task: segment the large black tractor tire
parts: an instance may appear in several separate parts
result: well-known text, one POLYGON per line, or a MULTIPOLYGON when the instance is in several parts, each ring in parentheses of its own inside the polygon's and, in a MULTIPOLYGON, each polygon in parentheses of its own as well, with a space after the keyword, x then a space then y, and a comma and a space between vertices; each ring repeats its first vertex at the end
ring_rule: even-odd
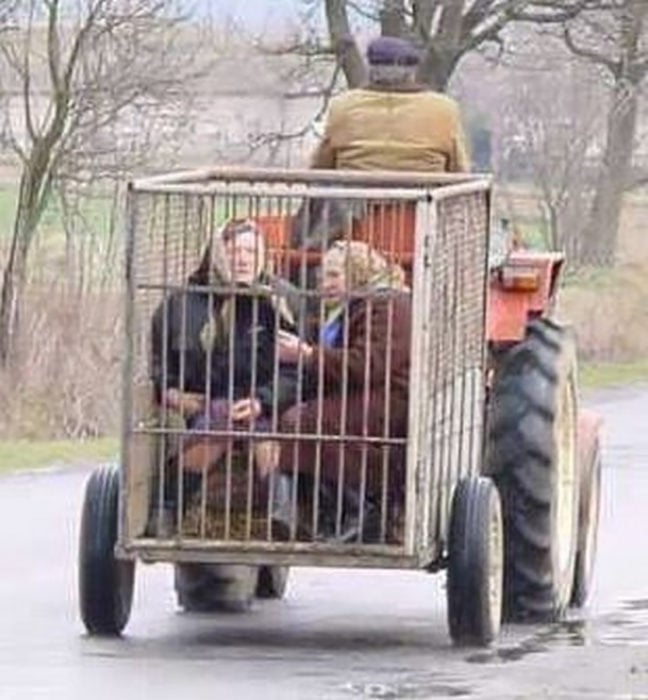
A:
POLYGON ((280 599, 284 597, 287 586, 290 568, 285 566, 260 566, 259 569, 255 595, 261 599, 280 599))
POLYGON ((504 617, 514 621, 557 621, 563 617, 570 602, 576 560, 579 504, 579 468, 577 454, 576 362, 574 341, 568 330, 548 320, 540 319, 529 323, 525 339, 498 359, 489 409, 488 473, 494 476, 502 497, 505 527, 504 617))
POLYGON ((258 578, 257 567, 221 564, 184 563, 175 565, 175 588, 179 606, 187 612, 214 612, 218 611, 243 612, 249 608, 254 597, 258 578))
POLYGON ((117 536, 119 493, 119 472, 117 467, 110 465, 95 470, 87 481, 82 512, 79 557, 79 592, 81 617, 89 634, 113 636, 121 634, 129 619, 133 597, 135 561, 117 559, 114 552, 117 536))
POLYGON ((504 546, 503 526, 500 499, 497 489, 491 480, 483 477, 474 477, 460 481, 454 493, 452 504, 449 540, 449 556, 447 578, 448 621, 451 637, 455 643, 463 645, 487 645, 496 638, 501 626, 504 546))
POLYGON ((593 576, 597 543, 600 508, 602 471, 602 465, 600 443, 597 437, 588 455, 586 463, 581 466, 583 470, 581 484, 578 535, 578 542, 573 587, 570 604, 574 607, 581 607, 586 603, 589 593, 593 576))

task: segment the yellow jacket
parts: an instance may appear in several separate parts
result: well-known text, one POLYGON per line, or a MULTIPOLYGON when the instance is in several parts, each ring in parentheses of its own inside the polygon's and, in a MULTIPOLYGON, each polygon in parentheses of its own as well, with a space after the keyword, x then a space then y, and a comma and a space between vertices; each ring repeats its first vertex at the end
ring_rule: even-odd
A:
POLYGON ((331 100, 324 136, 312 159, 311 167, 316 168, 359 170, 401 170, 435 172, 466 172, 470 167, 458 105, 454 100, 440 93, 418 89, 395 91, 367 88, 352 90, 331 100))

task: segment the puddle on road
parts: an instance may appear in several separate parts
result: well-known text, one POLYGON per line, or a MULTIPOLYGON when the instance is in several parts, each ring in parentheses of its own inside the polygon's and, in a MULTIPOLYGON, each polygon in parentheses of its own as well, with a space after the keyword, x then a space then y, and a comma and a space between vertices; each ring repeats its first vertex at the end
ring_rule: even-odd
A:
POLYGON ((437 675, 433 677, 410 677, 400 682, 380 683, 376 682, 370 683, 350 683, 344 686, 344 690, 351 695, 362 698, 373 698, 407 700, 438 697, 443 698, 466 697, 472 695, 472 690, 454 678, 444 677, 437 675))
POLYGON ((533 634, 512 645, 496 647, 468 655, 465 660, 470 663, 479 664, 502 663, 517 661, 533 654, 546 653, 558 648, 566 646, 576 647, 597 644, 615 646, 648 646, 648 599, 635 599, 622 602, 619 610, 611 614, 591 621, 575 619, 543 627, 533 634))
POLYGON ((545 653, 558 646, 583 646, 587 643, 586 622, 582 620, 568 620, 561 623, 557 623, 543 628, 534 634, 513 645, 497 647, 483 651, 473 653, 466 657, 466 661, 477 664, 502 663, 518 661, 532 654, 545 653))
POLYGON ((621 606, 622 612, 605 618, 605 626, 598 639, 601 644, 612 646, 648 646, 648 599, 633 599, 624 601, 621 606))

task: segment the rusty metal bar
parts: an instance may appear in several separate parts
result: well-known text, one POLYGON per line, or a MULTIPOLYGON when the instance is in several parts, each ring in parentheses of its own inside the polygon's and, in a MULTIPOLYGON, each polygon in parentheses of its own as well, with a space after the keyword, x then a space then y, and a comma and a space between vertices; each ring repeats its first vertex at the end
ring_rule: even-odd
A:
MULTIPOLYGON (((212 195, 224 196, 233 195, 237 197, 290 198, 298 197, 306 199, 342 199, 366 201, 369 193, 366 187, 346 188, 339 186, 314 187, 305 185, 297 186, 288 186, 284 184, 275 184, 261 183, 256 185, 221 182, 215 182, 211 184, 198 185, 192 184, 157 185, 138 191, 148 194, 196 195, 206 197, 212 195)), ((376 199, 413 202, 432 199, 434 189, 426 191, 419 189, 393 188, 384 188, 371 191, 370 196, 376 199)))
POLYGON ((244 168, 228 166, 224 167, 209 167, 135 179, 130 183, 134 190, 145 190, 153 186, 164 184, 196 184, 212 180, 223 180, 238 183, 275 182, 283 184, 303 183, 310 184, 356 185, 369 188, 376 186, 403 186, 413 188, 446 186, 485 180, 491 182, 492 178, 488 175, 478 174, 435 173, 380 171, 365 171, 359 172, 339 170, 289 170, 274 168, 244 168))
POLYGON ((120 492, 118 522, 118 545, 123 544, 132 534, 128 532, 127 521, 127 506, 126 499, 130 497, 130 491, 124 487, 128 482, 126 477, 129 470, 133 468, 131 464, 131 445, 136 416, 133 415, 134 354, 135 342, 135 300, 136 272, 135 268, 137 219, 137 203, 129 186, 126 196, 124 267, 126 292, 124 302, 124 334, 125 354, 122 372, 122 418, 121 422, 122 438, 120 449, 121 462, 120 467, 120 492))

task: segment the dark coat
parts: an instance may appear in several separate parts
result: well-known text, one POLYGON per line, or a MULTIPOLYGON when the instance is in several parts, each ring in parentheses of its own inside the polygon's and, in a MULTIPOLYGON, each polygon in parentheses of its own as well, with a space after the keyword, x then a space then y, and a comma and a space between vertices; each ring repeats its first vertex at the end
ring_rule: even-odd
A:
MULTIPOLYGON (((177 388, 182 391, 206 394, 209 385, 211 399, 229 398, 231 390, 233 400, 254 396, 261 401, 265 414, 270 415, 276 399, 280 412, 290 405, 294 391, 295 369, 276 363, 277 329, 292 331, 292 325, 276 308, 269 297, 241 295, 236 296, 233 330, 224 342, 216 342, 209 353, 204 349, 201 335, 210 318, 210 296, 207 291, 181 291, 173 294, 157 308, 152 320, 152 352, 151 375, 159 398, 163 389, 177 388), (278 367, 278 382, 274 383, 275 367, 278 367)), ((211 294, 212 316, 217 318, 224 304, 232 296, 224 294, 211 294)))
MULTIPOLYGON (((343 338, 337 348, 317 347, 306 367, 307 375, 304 390, 306 400, 286 413, 283 422, 285 431, 339 436, 343 427, 342 416, 346 414, 345 435, 356 436, 403 438, 407 435, 411 325, 411 298, 409 294, 391 292, 352 302, 348 312, 348 342, 346 352, 342 346, 343 338), (317 422, 321 417, 321 432, 317 422), (346 402, 343 397, 346 385, 346 402)), ((367 486, 375 497, 380 490, 384 454, 388 456, 391 483, 402 485, 404 474, 404 448, 386 448, 377 443, 367 446, 359 439, 345 444, 345 484, 357 488, 360 482, 362 455, 367 454, 367 486)), ((321 478, 337 482, 340 454, 339 443, 323 439, 321 446, 321 478)), ((299 448, 299 471, 313 474, 316 462, 316 445, 311 441, 301 441, 299 448)), ((292 448, 282 450, 282 470, 292 473, 294 467, 292 448)))

